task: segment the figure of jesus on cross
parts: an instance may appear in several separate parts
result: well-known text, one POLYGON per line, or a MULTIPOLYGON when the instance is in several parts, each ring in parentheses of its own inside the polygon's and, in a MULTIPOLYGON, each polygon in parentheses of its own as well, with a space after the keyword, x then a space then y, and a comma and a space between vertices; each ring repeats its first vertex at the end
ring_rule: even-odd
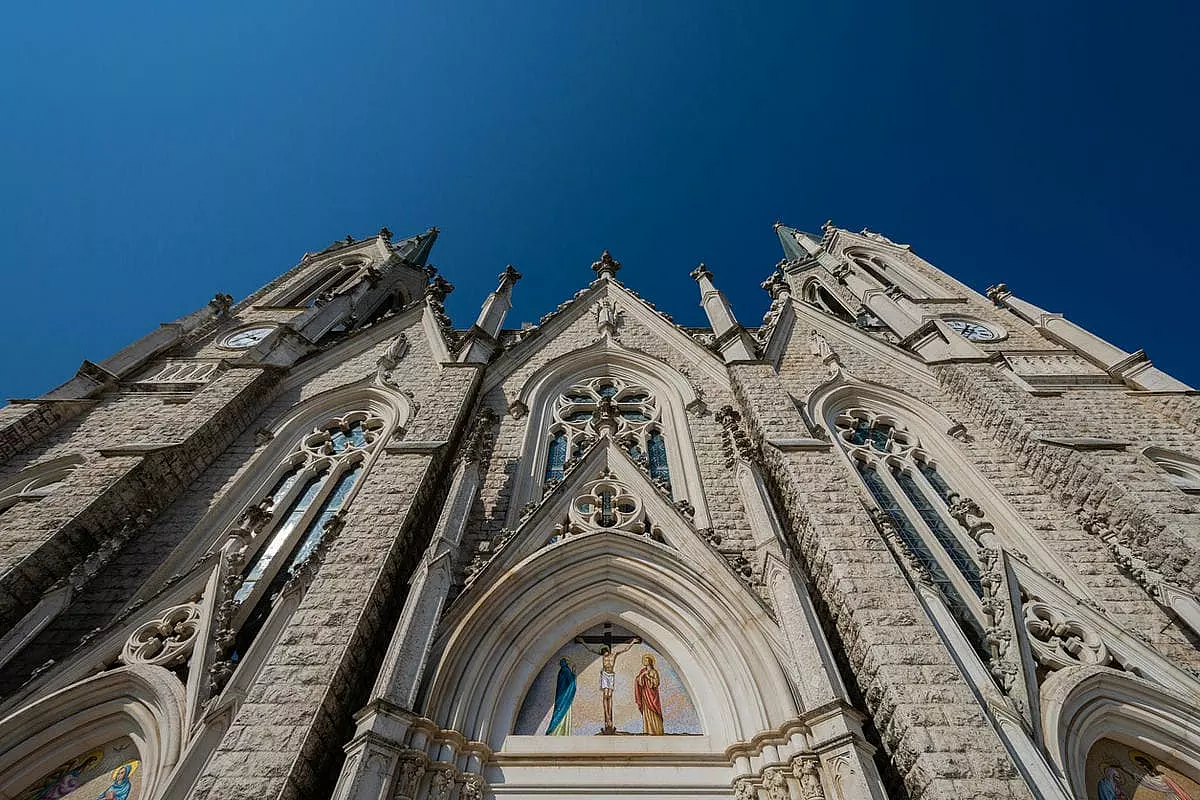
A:
POLYGON ((574 641, 589 651, 601 657, 602 661, 600 676, 600 682, 604 719, 602 734, 611 735, 617 733, 613 719, 613 705, 612 700, 616 682, 615 665, 617 657, 642 641, 639 636, 614 638, 611 623, 605 623, 603 635, 597 636, 578 636, 574 641), (622 648, 614 650, 614 644, 623 644, 622 648), (591 644, 601 645, 598 649, 592 649, 591 644))

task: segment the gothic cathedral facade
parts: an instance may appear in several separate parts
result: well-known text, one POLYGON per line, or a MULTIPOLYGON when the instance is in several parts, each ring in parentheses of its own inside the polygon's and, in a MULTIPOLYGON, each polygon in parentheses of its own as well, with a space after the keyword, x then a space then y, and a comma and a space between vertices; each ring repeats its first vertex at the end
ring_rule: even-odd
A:
POLYGON ((704 264, 692 272, 709 327, 683 328, 624 284, 606 251, 587 284, 536 325, 503 328, 519 273, 509 266, 470 327, 454 326, 443 307, 452 286, 427 263, 438 232, 334 242, 237 305, 226 295, 94 364, 47 394, 0 408, 0 798, 27 800, 482 800, 585 799, 882 800, 1200 798, 1200 396, 1186 384, 999 284, 980 295, 884 235, 825 226, 817 235, 776 224, 785 257, 764 283, 762 324, 741 324, 704 264))

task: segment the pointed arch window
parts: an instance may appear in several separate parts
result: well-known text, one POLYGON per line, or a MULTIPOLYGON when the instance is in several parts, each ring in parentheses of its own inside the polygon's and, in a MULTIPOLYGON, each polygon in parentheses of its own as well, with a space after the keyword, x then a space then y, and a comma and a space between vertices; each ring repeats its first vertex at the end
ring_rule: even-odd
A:
POLYGON ((954 491, 920 440, 895 419, 863 408, 850 408, 837 415, 835 422, 837 438, 852 460, 865 486, 879 508, 890 518, 905 549, 928 573, 932 582, 955 612, 966 621, 979 622, 983 592, 975 545, 950 515, 949 508, 954 491))
POLYGON ((29 468, 20 472, 10 484, 0 489, 0 516, 19 503, 40 500, 56 492, 83 460, 78 457, 65 457, 51 462, 29 468))
POLYGON ((936 289, 912 274, 911 270, 895 263, 878 254, 866 251, 852 250, 845 254, 860 270, 868 275, 885 288, 895 288, 912 298, 924 298, 937 294, 936 289))
POLYGON ((355 256, 322 268, 313 276, 302 282, 291 291, 286 291, 273 304, 282 307, 299 307, 310 306, 323 295, 335 293, 345 288, 367 262, 365 258, 355 256))
POLYGON ((545 477, 548 482, 562 479, 566 465, 578 458, 598 439, 601 426, 607 427, 617 442, 650 473, 651 478, 669 490, 671 478, 661 408, 649 389, 642 385, 614 377, 599 377, 575 384, 559 395, 553 403, 545 477))
POLYGON ((338 418, 330 419, 307 434, 280 464, 272 487, 259 503, 259 507, 271 509, 270 520, 256 536, 242 573, 242 582, 233 599, 240 605, 236 616, 241 624, 234 656, 243 654, 270 613, 273 600, 287 582, 320 544, 335 516, 346 507, 385 430, 385 420, 367 411, 354 411, 338 418))
POLYGON ((1165 474, 1168 480, 1179 490, 1188 494, 1200 494, 1200 463, 1184 454, 1158 447, 1149 447, 1144 450, 1144 455, 1151 459, 1165 474))

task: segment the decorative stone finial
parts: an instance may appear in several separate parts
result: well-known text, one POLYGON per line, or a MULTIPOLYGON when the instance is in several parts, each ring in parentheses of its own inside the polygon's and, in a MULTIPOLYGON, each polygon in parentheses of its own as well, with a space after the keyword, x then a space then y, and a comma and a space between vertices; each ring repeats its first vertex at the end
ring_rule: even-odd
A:
POLYGON ((344 240, 345 243, 348 244, 354 243, 354 239, 352 235, 347 235, 344 240))
POLYGON ((383 226, 379 231, 378 236, 382 237, 386 241, 391 241, 393 235, 392 231, 385 226, 383 226))
POLYGON ((1001 305, 1002 301, 1011 294, 1005 283, 998 283, 987 288, 986 292, 986 296, 997 306, 1001 305))
POLYGON ((832 233, 835 229, 832 219, 828 219, 822 226, 822 231, 827 234, 832 233))
POLYGON ((699 281, 704 278, 711 280, 713 276, 713 274, 702 261, 695 269, 691 271, 690 275, 693 280, 699 281))
POLYGON ((498 277, 502 286, 506 284, 511 285, 523 277, 511 264, 508 264, 503 272, 498 277))
POLYGON ((783 225, 782 221, 778 220, 773 224, 773 229, 777 231, 779 228, 783 226, 783 225))
POLYGON ((223 293, 217 293, 212 300, 208 304, 215 310, 217 316, 222 316, 228 313, 233 304, 233 299, 231 295, 223 293))
POLYGON ((791 288, 782 270, 778 268, 769 278, 760 284, 761 288, 767 292, 773 301, 778 299, 785 294, 790 294, 791 288))
POLYGON ((602 253, 600 259, 592 264, 592 269, 596 273, 598 278, 615 278, 615 274, 621 267, 621 263, 613 259, 609 251, 606 248, 602 253))
POLYGON ((448 294, 454 292, 454 286, 442 276, 438 275, 434 275, 425 291, 425 296, 434 302, 440 304, 444 302, 448 294))

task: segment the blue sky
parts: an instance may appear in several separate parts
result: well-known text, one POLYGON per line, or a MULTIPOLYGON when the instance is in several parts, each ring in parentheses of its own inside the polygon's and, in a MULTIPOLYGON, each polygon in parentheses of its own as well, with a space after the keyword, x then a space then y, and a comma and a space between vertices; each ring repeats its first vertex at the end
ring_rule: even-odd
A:
POLYGON ((687 325, 704 322, 689 269, 704 260, 744 322, 755 325, 767 303, 758 285, 781 257, 772 222, 813 230, 828 218, 848 228, 870 227, 897 239, 979 290, 1002 279, 1020 296, 1087 326, 1126 349, 1145 348, 1159 367, 1200 386, 1190 324, 1198 258, 1189 237, 1197 211, 1200 6, 1189 4, 664 3, 645 3, 105 3, 22 4, 9 9, 0 39, 0 169, 0 263, 8 300, 1 322, 0 397, 34 397, 70 376, 83 358, 99 361, 133 339, 204 304, 217 290, 242 297, 337 237, 369 235, 385 224, 401 236, 436 225, 443 230, 432 261, 459 287, 448 306, 457 323, 467 326, 506 262, 523 271, 509 325, 536 319, 591 279, 590 264, 606 246, 626 266, 620 277, 687 325))

